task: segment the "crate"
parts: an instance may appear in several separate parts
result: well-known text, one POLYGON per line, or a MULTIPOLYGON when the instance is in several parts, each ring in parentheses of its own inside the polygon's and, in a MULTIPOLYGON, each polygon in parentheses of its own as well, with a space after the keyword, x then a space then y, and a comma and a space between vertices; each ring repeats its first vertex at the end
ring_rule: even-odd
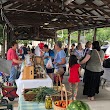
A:
POLYGON ((34 66, 25 66, 23 72, 22 76, 22 80, 34 79, 34 66))

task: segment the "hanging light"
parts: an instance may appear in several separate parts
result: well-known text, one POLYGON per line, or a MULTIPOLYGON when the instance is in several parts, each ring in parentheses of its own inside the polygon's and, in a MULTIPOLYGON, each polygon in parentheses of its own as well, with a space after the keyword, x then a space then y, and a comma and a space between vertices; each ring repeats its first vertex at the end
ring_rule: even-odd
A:
POLYGON ((57 21, 58 19, 59 18, 56 18, 52 19, 52 21, 57 21))
POLYGON ((50 23, 44 23, 44 25, 48 25, 50 23))

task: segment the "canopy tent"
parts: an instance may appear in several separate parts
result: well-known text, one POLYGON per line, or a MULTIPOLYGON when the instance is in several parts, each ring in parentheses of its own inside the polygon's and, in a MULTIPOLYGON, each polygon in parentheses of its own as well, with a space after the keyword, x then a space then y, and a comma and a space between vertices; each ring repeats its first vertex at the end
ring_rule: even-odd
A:
POLYGON ((1 12, 2 20, 4 20, 9 26, 15 30, 14 32, 17 37, 15 38, 20 39, 36 39, 40 38, 40 39, 44 37, 45 38, 54 38, 55 36, 55 32, 58 30, 63 29, 67 29, 71 32, 72 31, 86 29, 88 29, 96 27, 106 27, 110 26, 110 0, 1 0, 1 12), (18 31, 21 30, 20 32, 18 31), (28 29, 28 34, 27 32, 28 29))

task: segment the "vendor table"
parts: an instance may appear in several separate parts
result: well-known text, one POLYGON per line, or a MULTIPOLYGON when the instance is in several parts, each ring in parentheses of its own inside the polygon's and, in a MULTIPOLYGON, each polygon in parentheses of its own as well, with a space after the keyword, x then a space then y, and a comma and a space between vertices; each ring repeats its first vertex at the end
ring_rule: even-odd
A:
POLYGON ((47 78, 43 79, 39 79, 27 80, 22 80, 22 73, 19 78, 19 79, 16 80, 17 89, 17 93, 19 96, 22 95, 23 90, 25 89, 32 88, 45 87, 45 86, 48 87, 53 87, 53 83, 49 76, 47 75, 46 74, 47 78))
MULTIPOLYGON (((28 101, 25 101, 23 96, 21 95, 19 98, 19 103, 18 110, 47 110, 49 109, 45 109, 45 104, 44 103, 40 103, 28 101)), ((48 110, 52 110, 54 109, 50 109, 48 110)))

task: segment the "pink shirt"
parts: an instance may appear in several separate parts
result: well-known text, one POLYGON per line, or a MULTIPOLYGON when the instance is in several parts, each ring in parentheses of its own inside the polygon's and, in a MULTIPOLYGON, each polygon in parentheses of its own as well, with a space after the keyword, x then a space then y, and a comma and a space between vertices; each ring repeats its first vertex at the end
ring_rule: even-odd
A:
MULTIPOLYGON (((16 54, 16 50, 15 50, 11 48, 10 48, 7 53, 7 60, 13 60, 14 59, 18 60, 18 55, 16 54)), ((19 65, 16 63, 12 62, 12 65, 19 65)))

